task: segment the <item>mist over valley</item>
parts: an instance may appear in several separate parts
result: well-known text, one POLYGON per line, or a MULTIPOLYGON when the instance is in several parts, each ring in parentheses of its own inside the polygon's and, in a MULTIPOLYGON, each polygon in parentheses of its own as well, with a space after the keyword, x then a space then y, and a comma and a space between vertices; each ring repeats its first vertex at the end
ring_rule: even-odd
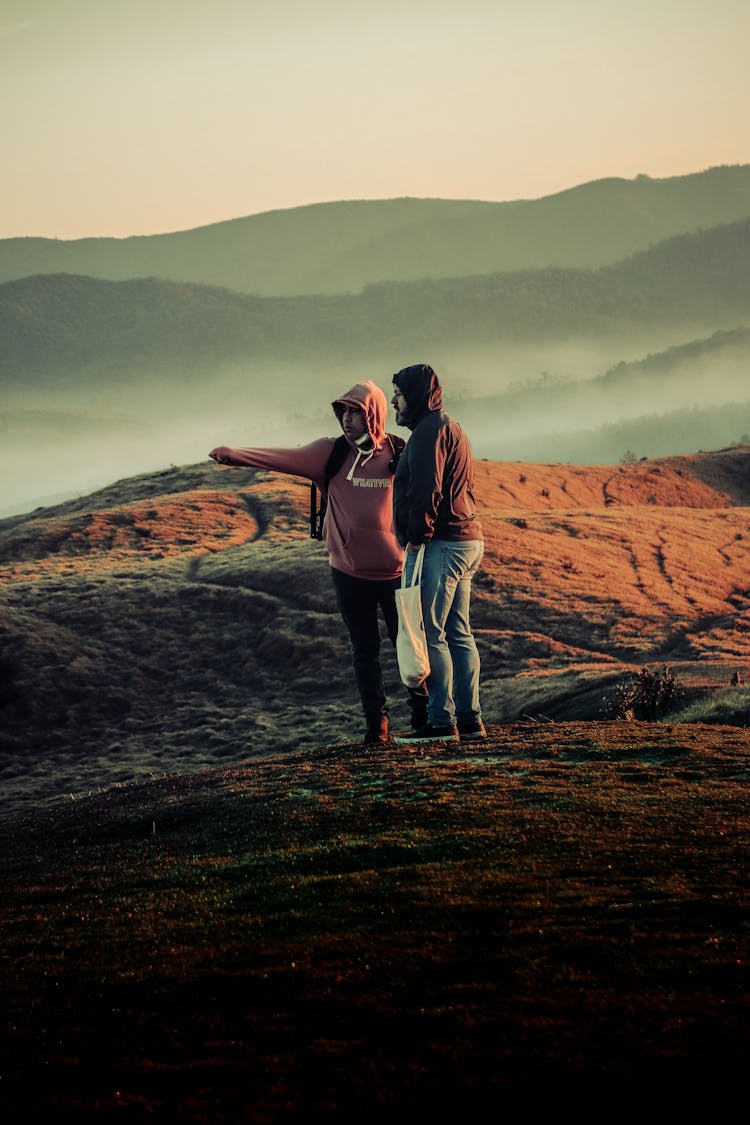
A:
POLYGON ((600 181, 545 200, 491 205, 422 200, 326 205, 234 221, 269 234, 251 254, 240 237, 229 254, 224 223, 177 235, 135 239, 140 259, 112 240, 95 240, 99 276, 33 272, 37 266, 94 266, 89 242, 45 246, 49 256, 40 259, 38 240, 0 241, 0 276, 18 275, 0 285, 0 472, 4 483, 0 514, 7 515, 103 485, 120 477, 200 461, 216 443, 251 446, 298 444, 336 431, 329 403, 357 380, 374 379, 390 398, 391 372, 411 362, 430 361, 443 381, 447 408, 466 425, 478 458, 616 463, 626 454, 658 456, 729 445, 750 432, 747 368, 750 313, 750 168, 742 165, 663 181, 600 181), (288 269, 285 295, 264 296, 207 284, 219 262, 288 269), (189 281, 154 275, 104 280, 129 261, 171 270, 165 248, 196 240, 189 281), (573 231, 582 246, 602 245, 599 257, 540 257, 542 245, 560 250, 573 231), (486 245, 526 247, 525 257, 472 258, 480 228, 486 245), (294 294, 302 254, 320 281, 319 293, 294 294), (325 254, 349 270, 338 292, 325 292, 325 254), (440 247, 442 276, 429 276, 438 267, 426 247, 440 247), (412 279, 399 281, 399 262, 411 262, 412 279), (602 241, 601 222, 606 213, 612 239, 602 241), (539 228, 522 216, 545 217, 539 228), (514 268, 496 273, 501 260, 514 268))

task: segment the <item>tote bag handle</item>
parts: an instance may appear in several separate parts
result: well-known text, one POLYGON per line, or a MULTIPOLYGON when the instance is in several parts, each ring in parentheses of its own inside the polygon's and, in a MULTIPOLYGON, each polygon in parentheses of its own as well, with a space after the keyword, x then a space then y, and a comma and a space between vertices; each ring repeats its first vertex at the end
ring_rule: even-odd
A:
POLYGON ((403 569, 402 567, 401 585, 402 589, 419 585, 421 581, 425 548, 423 543, 418 549, 417 556, 412 574, 411 581, 407 584, 406 577, 406 560, 410 549, 407 547, 405 551, 403 569))
POLYGON ((401 587, 395 590, 395 598, 398 616, 398 628, 396 640, 396 651, 401 680, 408 688, 416 688, 430 675, 429 656, 422 613, 420 584, 425 548, 423 544, 419 549, 410 584, 406 584, 406 552, 404 558, 401 587))

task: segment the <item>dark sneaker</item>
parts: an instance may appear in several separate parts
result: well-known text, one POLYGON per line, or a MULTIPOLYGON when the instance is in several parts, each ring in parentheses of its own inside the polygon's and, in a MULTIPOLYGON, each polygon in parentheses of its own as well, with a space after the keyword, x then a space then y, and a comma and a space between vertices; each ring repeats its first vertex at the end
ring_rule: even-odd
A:
POLYGON ((488 736, 485 726, 481 720, 475 720, 467 722, 458 722, 458 732, 461 741, 485 740, 488 736))
POLYGON ((450 724, 435 726, 428 722, 418 730, 409 735, 400 735, 395 737, 395 742, 402 744, 416 744, 436 742, 453 742, 459 740, 458 727, 454 724, 450 724))
POLYGON ((373 720, 369 721, 367 727, 363 741, 366 744, 383 743, 389 741, 389 728, 387 716, 383 715, 373 720))

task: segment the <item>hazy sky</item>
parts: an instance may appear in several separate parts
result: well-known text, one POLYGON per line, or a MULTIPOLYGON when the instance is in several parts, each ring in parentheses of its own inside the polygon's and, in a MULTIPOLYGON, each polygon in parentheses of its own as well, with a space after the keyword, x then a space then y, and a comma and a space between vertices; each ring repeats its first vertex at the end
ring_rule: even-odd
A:
POLYGON ((595 178, 644 174, 660 177, 693 172, 717 164, 750 162, 750 3, 746 0, 378 0, 75 0, 0 0, 0 235, 86 236, 143 234, 184 229, 257 212, 328 200, 410 196, 497 200, 536 198, 595 178))

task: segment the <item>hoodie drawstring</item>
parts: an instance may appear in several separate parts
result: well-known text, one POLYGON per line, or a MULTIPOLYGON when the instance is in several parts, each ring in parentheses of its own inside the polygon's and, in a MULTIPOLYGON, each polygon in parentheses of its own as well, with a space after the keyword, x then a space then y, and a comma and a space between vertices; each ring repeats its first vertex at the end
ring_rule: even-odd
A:
MULTIPOLYGON (((352 480, 355 470, 362 458, 362 466, 367 464, 375 452, 375 446, 373 443, 370 449, 364 452, 361 447, 357 449, 357 454, 351 468, 347 474, 346 478, 347 482, 352 480)), ((357 439, 357 445, 366 441, 371 440, 369 434, 365 434, 361 438, 357 439)))

